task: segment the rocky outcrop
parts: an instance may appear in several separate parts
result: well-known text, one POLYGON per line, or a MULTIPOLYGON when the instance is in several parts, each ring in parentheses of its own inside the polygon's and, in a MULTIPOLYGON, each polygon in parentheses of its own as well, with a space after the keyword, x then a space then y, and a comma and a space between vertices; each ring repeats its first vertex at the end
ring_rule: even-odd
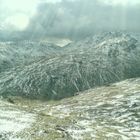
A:
POLYGON ((19 95, 34 98, 59 99, 75 95, 78 92, 86 90, 95 87, 105 85, 126 79, 135 77, 140 76, 140 47, 138 44, 136 39, 128 35, 120 33, 108 33, 98 37, 96 35, 93 39, 89 38, 84 41, 73 43, 67 46, 62 50, 60 55, 54 56, 51 58, 44 57, 36 60, 28 65, 20 66, 12 69, 6 72, 2 72, 0 75, 0 94, 4 96, 11 95, 19 95), (86 41, 89 40, 90 42, 86 41))

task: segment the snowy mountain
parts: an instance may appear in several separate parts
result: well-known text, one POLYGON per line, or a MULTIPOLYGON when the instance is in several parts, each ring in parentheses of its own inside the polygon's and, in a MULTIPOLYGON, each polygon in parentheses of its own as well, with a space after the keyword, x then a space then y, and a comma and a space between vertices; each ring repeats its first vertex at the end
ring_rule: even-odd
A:
POLYGON ((33 62, 41 58, 42 57, 48 58, 54 56, 58 55, 60 49, 61 48, 53 44, 42 42, 23 41, 18 41, 20 42, 0 42, 0 72, 7 70, 8 68, 12 68, 20 65, 24 66, 33 62))
MULTIPOLYGON (((1 72, 0 77, 0 94, 4 96, 11 95, 19 95, 27 97, 35 98, 58 99, 75 95, 77 92, 86 90, 95 87, 105 85, 126 79, 140 76, 140 47, 138 42, 139 41, 129 35, 121 33, 106 33, 96 36, 87 38, 84 40, 73 43, 66 46, 62 49, 60 54, 49 58, 46 56, 44 54, 48 51, 39 52, 44 55, 41 59, 36 58, 34 62, 27 65, 22 65, 5 72, 1 72)), ((38 55, 39 46, 36 46, 36 52, 32 53, 34 57, 38 55)))

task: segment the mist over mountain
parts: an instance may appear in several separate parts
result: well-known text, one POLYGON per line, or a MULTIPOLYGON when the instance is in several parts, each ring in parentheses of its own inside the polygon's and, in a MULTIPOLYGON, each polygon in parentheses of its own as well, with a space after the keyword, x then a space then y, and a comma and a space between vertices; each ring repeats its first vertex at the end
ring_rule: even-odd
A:
POLYGON ((97 140, 127 140, 131 139, 136 140, 140 140, 140 0, 0 0, 0 140, 97 140))
MULTIPOLYGON (((1 34, 5 34, 5 39, 6 37, 6 32, 7 34, 7 38, 12 40, 16 38, 17 39, 23 39, 21 40, 28 39, 43 39, 49 37, 70 38, 68 39, 75 40, 85 38, 85 37, 93 35, 99 32, 106 31, 119 31, 134 32, 138 32, 140 31, 139 27, 140 21, 140 3, 134 3, 132 2, 124 4, 112 4, 114 3, 98 0, 64 0, 56 2, 47 1, 43 0, 45 1, 40 1, 37 6, 36 12, 30 17, 27 26, 23 30, 19 31, 13 31, 11 35, 8 30, 0 30, 0 37, 2 36, 1 34)), ((6 26, 10 29, 12 29, 7 26, 10 26, 14 29, 10 23, 6 26)))
MULTIPOLYGON (((94 87, 115 82, 118 81, 139 76, 139 44, 140 37, 139 33, 140 13, 139 15, 140 7, 140 3, 136 0, 132 2, 123 1, 123 2, 115 0, 111 2, 107 0, 103 1, 99 0, 69 0, 51 1, 46 0, 36 3, 36 12, 28 17, 27 13, 34 10, 30 9, 32 2, 28 4, 27 10, 23 9, 26 4, 22 6, 22 11, 15 5, 10 9, 11 13, 6 12, 0 16, 3 21, 0 25, 0 41, 1 39, 0 48, 0 76, 1 80, 0 85, 0 94, 3 95, 9 94, 35 96, 37 95, 49 98, 61 98, 74 95, 78 92, 94 87), (55 42, 48 44, 48 38, 53 39, 54 38, 59 41, 60 39, 69 40, 70 44, 68 44, 63 48, 58 47, 55 42), (16 15, 16 10, 19 11, 16 15)), ((6 7, 1 5, 0 8, 1 12, 6 7)), ((3 5, 7 3, 2 0, 3 5)))
POLYGON ((78 38, 83 38, 87 36, 95 34, 96 32, 103 31, 121 30, 123 31, 127 30, 128 31, 139 31, 140 16, 139 12, 140 10, 140 6, 138 5, 134 5, 132 6, 130 5, 126 7, 122 5, 109 5, 102 2, 98 0, 90 1, 92 0, 76 0, 74 1, 64 1, 52 4, 53 3, 44 3, 39 5, 37 11, 36 15, 32 18, 26 30, 27 32, 26 36, 27 35, 31 33, 34 33, 33 37, 37 37, 52 36, 60 37, 59 36, 73 39, 78 38))

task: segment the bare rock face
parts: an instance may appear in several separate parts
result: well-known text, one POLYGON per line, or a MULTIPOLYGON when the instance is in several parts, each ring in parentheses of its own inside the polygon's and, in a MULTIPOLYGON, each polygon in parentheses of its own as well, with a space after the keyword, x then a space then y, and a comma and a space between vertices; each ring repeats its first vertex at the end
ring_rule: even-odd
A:
POLYGON ((33 62, 27 65, 19 66, 8 71, 0 73, 0 94, 4 96, 11 95, 19 95, 34 98, 59 99, 75 95, 77 92, 92 88, 96 86, 100 86, 105 85, 119 81, 129 78, 140 76, 140 47, 136 39, 128 35, 120 33, 110 33, 90 38, 85 39, 85 40, 70 44, 63 48, 60 54, 49 58, 45 56, 39 59, 37 59, 33 62))

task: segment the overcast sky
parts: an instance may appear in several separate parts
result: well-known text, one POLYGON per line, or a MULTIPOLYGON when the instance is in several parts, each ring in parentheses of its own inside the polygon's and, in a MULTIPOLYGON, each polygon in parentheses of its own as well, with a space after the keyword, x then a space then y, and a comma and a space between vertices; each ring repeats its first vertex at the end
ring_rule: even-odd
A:
POLYGON ((140 31, 140 0, 0 0, 0 33, 8 31, 19 31, 23 33, 24 37, 28 37, 29 36, 33 38, 57 37, 68 38, 81 38, 99 31, 117 30, 136 31, 140 31))

